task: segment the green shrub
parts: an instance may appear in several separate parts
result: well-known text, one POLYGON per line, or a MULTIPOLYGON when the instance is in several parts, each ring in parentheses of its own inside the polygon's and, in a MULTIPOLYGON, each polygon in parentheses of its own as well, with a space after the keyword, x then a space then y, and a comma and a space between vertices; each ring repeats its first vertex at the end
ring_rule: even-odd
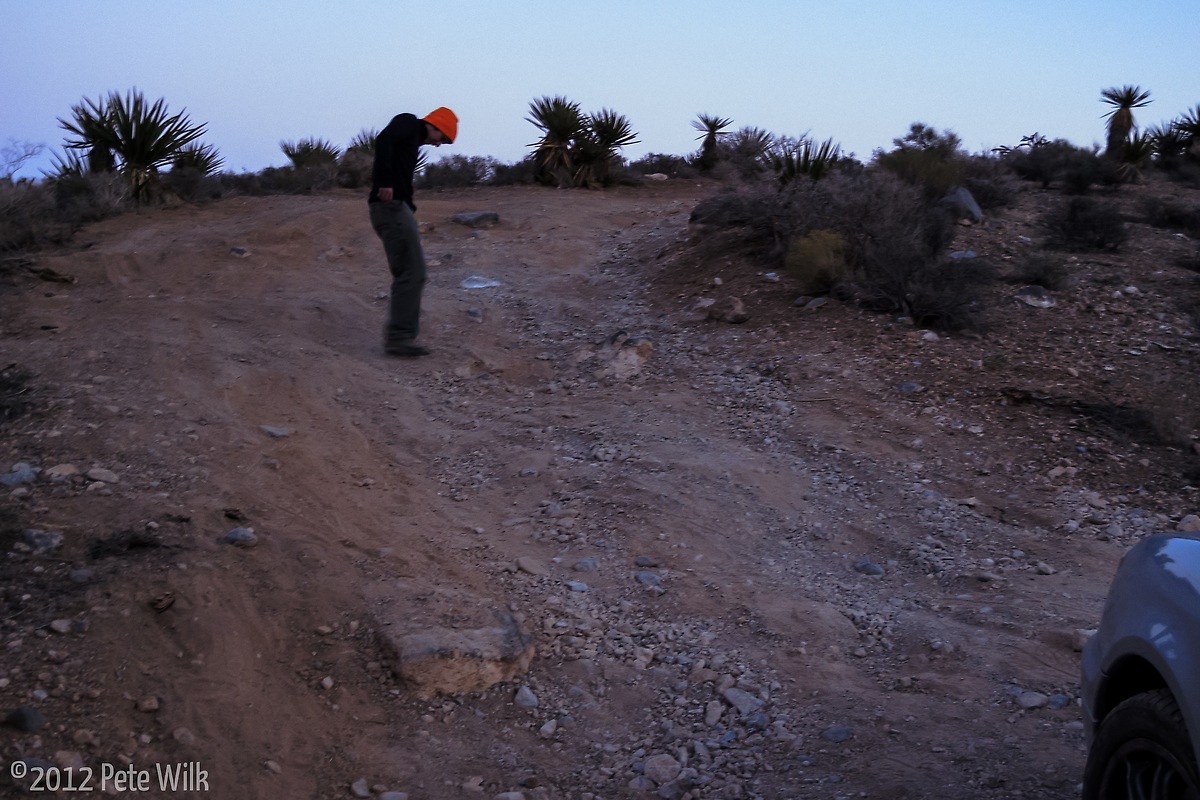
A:
POLYGON ((1114 204, 1087 197, 1074 197, 1046 214, 1043 221, 1048 231, 1051 245, 1063 249, 1102 250, 1118 250, 1128 238, 1129 234, 1122 216, 1114 204))
POLYGON ((850 277, 851 271, 847 258, 848 244, 842 234, 827 230, 813 230, 801 236, 796 237, 789 243, 784 259, 784 268, 790 276, 797 280, 801 293, 815 295, 826 294, 850 277))
POLYGON ((1002 158, 1021 179, 1040 183, 1043 188, 1050 188, 1052 184, 1061 182, 1065 190, 1072 193, 1085 193, 1093 184, 1104 182, 1106 174, 1111 173, 1113 166, 1104 164, 1096 151, 1078 147, 1063 139, 1049 141, 1037 136, 1027 146, 1007 151, 1002 158))
POLYGON ((336 171, 336 183, 339 187, 353 189, 370 186, 372 181, 374 158, 374 151, 352 145, 338 159, 336 171))
POLYGON ((986 156, 973 156, 963 159, 962 184, 971 194, 982 209, 991 210, 1010 207, 1015 204, 1020 188, 1019 182, 1003 158, 986 156))
POLYGON ((523 185, 531 185, 537 182, 538 167, 532 158, 527 158, 512 164, 495 163, 491 181, 491 185, 500 186, 523 185))
POLYGON ((983 288, 993 282, 996 276, 994 267, 983 259, 966 259, 937 262, 915 272, 907 288, 907 311, 916 325, 946 331, 957 331, 982 328, 984 307, 983 288))

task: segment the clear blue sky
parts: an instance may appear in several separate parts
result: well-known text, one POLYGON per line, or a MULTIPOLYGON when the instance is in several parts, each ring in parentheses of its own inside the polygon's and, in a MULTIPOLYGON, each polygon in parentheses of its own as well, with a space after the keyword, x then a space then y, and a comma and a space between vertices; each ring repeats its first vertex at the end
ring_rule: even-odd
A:
POLYGON ((362 129, 378 129, 401 110, 421 115, 442 104, 453 108, 461 118, 459 142, 434 154, 489 155, 509 163, 524 157, 537 132, 525 119, 531 99, 564 94, 590 112, 609 107, 629 117, 640 138, 625 154, 692 153, 698 146, 690 123, 700 111, 733 118, 735 127, 756 126, 780 135, 830 137, 864 160, 919 121, 958 133, 968 151, 979 152, 1035 132, 1087 146, 1103 140, 1101 89, 1133 83, 1151 91, 1153 103, 1135 114, 1140 125, 1167 121, 1200 104, 1200 0, 823 0, 685 0, 454 1, 168 0, 0 0, 0 147, 23 142, 45 145, 47 156, 18 175, 38 176, 65 138, 58 122, 76 102, 134 88, 209 127, 203 141, 218 148, 230 172, 253 171, 286 164, 279 142, 317 136, 343 148, 362 129))

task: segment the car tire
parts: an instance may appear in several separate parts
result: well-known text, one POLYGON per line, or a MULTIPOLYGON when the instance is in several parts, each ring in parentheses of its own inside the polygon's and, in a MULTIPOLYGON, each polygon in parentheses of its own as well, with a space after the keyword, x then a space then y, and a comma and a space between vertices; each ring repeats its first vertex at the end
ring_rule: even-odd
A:
POLYGON ((1168 690, 1162 689, 1133 696, 1118 705, 1101 721, 1089 752, 1084 774, 1083 800, 1131 800, 1136 797, 1151 800, 1200 800, 1200 779, 1190 737, 1176 701, 1168 690))

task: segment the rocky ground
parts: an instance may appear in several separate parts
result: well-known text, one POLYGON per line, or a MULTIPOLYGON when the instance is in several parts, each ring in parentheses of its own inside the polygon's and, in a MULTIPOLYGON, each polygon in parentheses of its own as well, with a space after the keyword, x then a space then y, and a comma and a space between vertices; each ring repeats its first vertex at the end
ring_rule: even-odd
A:
MULTIPOLYGON (((386 268, 359 195, 247 198, 125 215, 85 229, 70 249, 23 261, 0 296, 5 405, 0 532, 0 709, 1 787, 69 778, 110 794, 144 772, 158 797, 379 798, 1062 798, 1076 795, 1086 748, 1078 703, 1078 648, 1098 619, 1109 579, 1127 546, 1149 532, 1200 526, 1195 460, 1198 276, 1175 262, 1197 248, 1186 236, 1137 221, 1142 195, 1164 191, 1196 206, 1199 193, 1163 183, 1120 190, 1133 238, 1120 252, 1069 255, 1073 281, 1045 308, 1015 300, 1016 284, 994 285, 988 333, 947 337, 833 302, 801 308, 789 282, 688 225, 689 212, 718 186, 670 180, 603 192, 510 188, 432 193, 418 199, 430 266, 423 338, 435 354, 416 361, 385 359, 378 342, 387 296, 386 268), (707 302, 743 301, 749 320, 737 325, 709 318, 707 302), (497 211, 500 222, 477 228, 452 221, 458 212, 497 211)), ((961 229, 955 246, 1006 267, 1040 244, 1039 215, 1061 196, 1029 189, 1016 207, 961 229)))

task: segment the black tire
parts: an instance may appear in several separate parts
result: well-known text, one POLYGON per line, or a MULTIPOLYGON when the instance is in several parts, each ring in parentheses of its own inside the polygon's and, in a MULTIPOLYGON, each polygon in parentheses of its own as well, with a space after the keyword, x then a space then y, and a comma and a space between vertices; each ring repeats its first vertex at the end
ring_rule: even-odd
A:
POLYGON ((1099 726, 1089 752, 1084 774, 1083 800, 1200 800, 1200 779, 1190 737, 1175 699, 1168 690, 1162 689, 1137 695, 1122 702, 1107 715, 1099 726))

